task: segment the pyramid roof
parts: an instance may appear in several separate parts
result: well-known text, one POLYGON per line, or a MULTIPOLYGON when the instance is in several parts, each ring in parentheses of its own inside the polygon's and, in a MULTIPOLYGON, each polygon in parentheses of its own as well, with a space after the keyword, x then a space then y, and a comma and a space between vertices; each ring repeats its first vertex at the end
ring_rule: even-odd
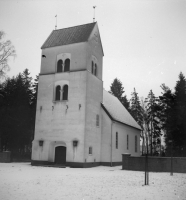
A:
POLYGON ((88 41, 89 38, 92 31, 95 26, 96 22, 94 22, 92 23, 86 24, 72 27, 55 30, 53 30, 47 39, 42 46, 41 49, 58 46, 67 45, 75 43, 85 42, 88 41))

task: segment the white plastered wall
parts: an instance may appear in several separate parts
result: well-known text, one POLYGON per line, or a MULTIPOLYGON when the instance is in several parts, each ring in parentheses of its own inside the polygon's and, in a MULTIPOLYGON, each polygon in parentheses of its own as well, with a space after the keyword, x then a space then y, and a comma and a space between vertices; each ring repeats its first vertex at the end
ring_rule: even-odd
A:
POLYGON ((112 121, 111 120, 108 116, 103 109, 101 109, 102 125, 101 142, 101 162, 111 162, 111 125, 112 121))
POLYGON ((125 153, 129 153, 133 156, 140 156, 140 130, 138 130, 134 128, 128 126, 111 120, 102 108, 102 126, 101 153, 101 162, 121 162, 122 160, 122 154, 125 153), (116 148, 116 132, 118 132, 118 148, 116 148), (135 152, 135 136, 137 136, 137 152, 135 152), (127 134, 129 138, 129 149, 127 149, 127 134))
POLYGON ((101 114, 101 103, 103 95, 103 82, 100 80, 95 76, 89 72, 87 72, 87 77, 86 98, 86 113, 85 122, 86 120, 85 127, 85 149, 84 147, 86 163, 87 162, 100 162, 101 158, 100 153, 101 155, 101 129, 102 125, 101 114), (96 126, 96 115, 99 115, 99 126, 96 126), (93 151, 93 155, 89 155, 89 147, 92 147, 93 151))
POLYGON ((40 73, 43 74, 56 73, 57 66, 57 62, 60 58, 64 60, 67 58, 70 58, 70 71, 85 69, 86 69, 86 59, 87 43, 83 42, 84 43, 78 43, 67 45, 54 47, 43 49, 41 54, 46 56, 46 58, 43 58, 41 55, 41 66, 40 73))
POLYGON ((114 122, 112 128, 112 159, 113 157, 112 161, 115 162, 122 161, 122 154, 124 153, 128 153, 132 155, 130 156, 140 156, 140 130, 138 130, 134 128, 128 126, 117 122, 114 122), (116 147, 116 132, 118 132, 118 150, 116 147), (137 152, 135 152, 135 136, 137 136, 137 152), (129 147, 127 150, 127 134, 129 138, 129 147))
POLYGON ((67 162, 84 162, 84 141, 85 119, 85 113, 86 79, 86 71, 81 71, 79 72, 68 72, 56 74, 46 75, 41 75, 39 79, 38 97, 37 106, 36 116, 35 137, 33 143, 33 148, 32 159, 35 160, 49 161, 54 162, 54 153, 55 147, 54 142, 62 146, 66 145, 67 150, 66 159, 67 162), (55 96, 54 90, 56 83, 60 83, 62 79, 69 83, 68 101, 53 101, 55 96), (73 143, 74 139, 78 141, 78 146, 73 148, 73 143), (39 140, 44 140, 43 147, 39 146, 39 140))

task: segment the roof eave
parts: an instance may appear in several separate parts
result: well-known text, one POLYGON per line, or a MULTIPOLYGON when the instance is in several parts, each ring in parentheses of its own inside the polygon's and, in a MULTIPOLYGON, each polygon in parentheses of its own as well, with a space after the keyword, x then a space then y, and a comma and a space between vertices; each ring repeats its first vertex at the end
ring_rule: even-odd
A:
POLYGON ((135 127, 125 123, 117 120, 113 118, 106 108, 105 107, 103 103, 101 103, 101 106, 105 112, 111 120, 119 123, 130 127, 141 131, 143 129, 135 127))
MULTIPOLYGON (((54 30, 53 30, 47 38, 41 47, 41 49, 45 49, 43 47, 46 42, 52 34, 54 30)), ((46 46, 46 48, 47 48, 47 47, 46 46)))

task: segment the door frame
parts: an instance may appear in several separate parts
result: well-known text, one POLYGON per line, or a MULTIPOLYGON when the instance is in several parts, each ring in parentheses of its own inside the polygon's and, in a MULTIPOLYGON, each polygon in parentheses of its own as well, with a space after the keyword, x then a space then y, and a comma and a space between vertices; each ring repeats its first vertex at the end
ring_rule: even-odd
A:
POLYGON ((65 149, 65 163, 63 164, 66 164, 67 151, 67 147, 63 145, 56 145, 54 148, 54 163, 58 164, 56 162, 56 148, 60 147, 64 147, 65 149))

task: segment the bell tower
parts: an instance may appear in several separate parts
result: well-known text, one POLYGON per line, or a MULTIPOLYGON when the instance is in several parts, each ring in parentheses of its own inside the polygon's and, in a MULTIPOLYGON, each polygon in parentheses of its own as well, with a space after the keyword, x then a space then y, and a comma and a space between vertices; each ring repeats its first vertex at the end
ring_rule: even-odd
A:
POLYGON ((100 162, 101 146, 101 103, 103 99, 102 65, 103 61, 103 51, 98 26, 96 22, 92 23, 53 31, 42 46, 41 63, 38 90, 37 107, 36 116, 35 135, 32 148, 32 164, 37 164, 41 163, 45 164, 63 164, 71 166, 80 166, 82 167, 88 163, 100 162))

